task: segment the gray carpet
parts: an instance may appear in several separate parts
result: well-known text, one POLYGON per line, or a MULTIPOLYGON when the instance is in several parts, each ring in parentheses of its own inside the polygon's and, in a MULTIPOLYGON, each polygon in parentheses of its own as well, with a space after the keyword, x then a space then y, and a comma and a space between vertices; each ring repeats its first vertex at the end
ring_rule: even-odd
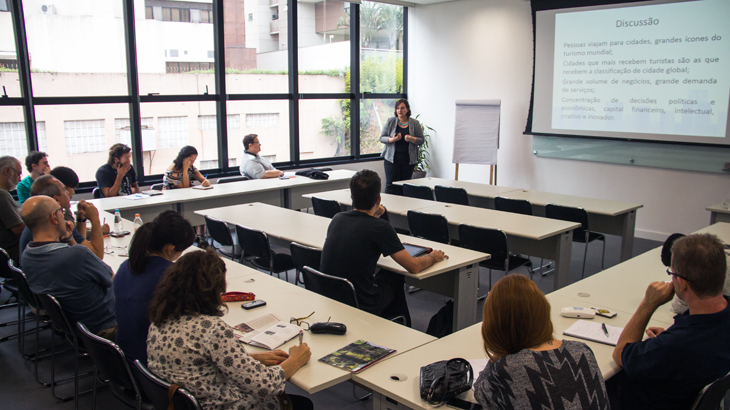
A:
MULTIPOLYGON (((74 409, 74 401, 60 403, 52 397, 50 388, 42 387, 34 381, 32 363, 23 359, 19 353, 17 338, 0 343, 0 408, 12 410, 19 409, 74 409)), ((372 400, 361 402, 353 397, 352 386, 349 382, 338 385, 309 397, 313 400, 317 409, 372 409, 372 400)), ((447 299, 441 296, 425 291, 420 291, 407 296, 414 329, 425 331, 431 316, 437 312, 447 299)), ((601 243, 597 242, 589 245, 588 256, 585 275, 589 276, 601 270, 601 243)), ((97 397, 97 409, 126 409, 127 407, 117 400, 107 388, 99 390, 97 397)), ((607 236, 605 268, 611 267, 619 262, 620 237, 607 236)), ((584 248, 582 244, 574 244, 571 269, 572 274, 571 282, 579 281, 584 248)), ((73 375, 73 361, 72 354, 61 355, 57 369, 57 378, 73 375)), ((634 243, 634 256, 661 245, 661 243, 637 238, 634 243)), ((543 277, 537 272, 533 279, 546 294, 553 290, 553 274, 543 277)), ((0 309, 0 323, 15 319, 17 310, 14 308, 0 309)), ((39 364, 40 374, 43 380, 48 380, 50 373, 50 360, 41 360, 39 364)), ((489 280, 487 269, 480 269, 481 294, 487 293, 489 280)), ((57 387, 58 393, 62 395, 73 394, 73 384, 68 382, 57 387)), ((79 409, 91 409, 91 395, 85 395, 79 401, 79 409)), ((93 382, 91 377, 86 377, 80 381, 80 391, 89 389, 93 382)), ((6 336, 15 332, 15 326, 0 327, 0 337, 6 336)), ((81 364, 82 371, 88 371, 93 369, 88 359, 82 359, 81 364)), ((41 339, 41 346, 49 346, 50 338, 46 330, 41 339)), ((288 385, 287 393, 307 395, 292 385, 288 385)), ((492 271, 493 283, 503 276, 504 272, 492 271)), ((31 337, 27 342, 28 349, 34 349, 34 341, 31 337)), ((8 293, 4 291, 0 296, 0 303, 6 301, 8 293)), ((526 268, 519 268, 516 273, 528 275, 526 268)), ((478 317, 481 321, 481 303, 479 303, 478 317)), ((535 266, 539 263, 539 259, 534 259, 535 266)), ((358 389, 358 393, 362 394, 364 390, 358 389)), ((294 275, 289 275, 292 282, 294 275)))

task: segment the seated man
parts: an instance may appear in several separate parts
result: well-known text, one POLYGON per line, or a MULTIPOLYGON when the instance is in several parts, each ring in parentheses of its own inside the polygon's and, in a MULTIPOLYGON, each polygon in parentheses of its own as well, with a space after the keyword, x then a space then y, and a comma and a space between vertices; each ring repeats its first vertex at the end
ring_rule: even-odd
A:
MULTIPOLYGON (((88 247, 98 258, 103 259, 104 255, 104 249, 102 229, 100 224, 98 211, 93 204, 81 200, 77 205, 78 215, 69 244, 74 245, 78 244, 88 247), (86 222, 87 218, 92 222, 91 235, 90 240, 86 240, 86 222)), ((63 209, 64 216, 66 220, 74 221, 70 209, 70 198, 67 191, 62 183, 51 175, 45 175, 38 178, 33 184, 31 188, 31 197, 42 195, 50 197, 56 201, 63 209)), ((26 227, 21 235, 20 242, 20 258, 33 237, 30 229, 26 227)))
POLYGON ((624 374, 617 381, 617 395, 623 409, 689 409, 703 387, 730 372, 730 313, 729 298, 722 295, 726 269, 726 261, 723 244, 716 236, 708 234, 694 234, 677 240, 672 247, 671 268, 666 271, 671 277, 671 282, 654 282, 649 285, 644 298, 633 316, 625 327, 613 352, 613 359, 624 368, 624 374), (666 329, 647 326, 654 311, 671 300, 675 292, 689 307, 687 312, 675 316, 673 325, 666 329), (645 328, 648 338, 642 341, 645 328))
POLYGON ((284 175, 284 173, 274 168, 272 164, 266 159, 261 157, 259 153, 261 150, 261 144, 256 134, 249 134, 244 137, 243 144, 245 149, 240 169, 241 175, 246 176, 252 179, 272 178, 276 178, 284 175))
POLYGON ((131 162, 131 148, 124 144, 118 143, 113 145, 109 150, 109 155, 107 164, 102 165, 96 172, 96 178, 97 184, 104 197, 110 197, 128 195, 135 193, 139 193, 140 189, 136 179, 136 174, 131 162))
POLYGON ((46 175, 50 172, 50 167, 48 161, 46 152, 31 151, 26 157, 25 162, 29 175, 22 180, 17 186, 18 201, 20 205, 31 196, 30 191, 32 183, 41 176, 46 175))
MULTIPOLYGON (((70 200, 75 194, 75 190, 79 184, 79 180, 78 176, 73 169, 63 166, 57 166, 50 171, 50 175, 51 175, 63 184, 70 200)), ((85 223, 87 219, 91 221, 93 233, 94 222, 93 218, 88 218, 83 208, 77 206, 76 224, 78 232, 85 238, 91 237, 87 233, 86 225, 85 223), (78 223, 83 221, 83 224, 78 223)), ((110 231, 109 224, 101 224, 102 235, 107 235, 110 231)), ((85 200, 81 200, 79 203, 87 204, 85 200)))
POLYGON ((33 240, 22 255, 22 263, 30 288, 34 293, 53 295, 59 302, 71 323, 82 322, 95 334, 113 341, 116 335, 116 324, 112 283, 113 271, 85 246, 71 246, 66 242, 71 239, 74 226, 72 222, 65 220, 58 203, 45 195, 38 195, 27 200, 21 210, 21 216, 33 234, 33 240))
POLYGON ((361 170, 352 177, 350 185, 353 210, 339 213, 333 218, 329 226, 321 260, 321 271, 327 274, 348 279, 355 287, 360 309, 384 317, 404 315, 408 326, 410 326, 410 318, 403 288, 404 276, 391 272, 382 270, 375 275, 376 266, 381 254, 385 256, 390 256, 410 273, 417 273, 448 257, 441 251, 435 250, 430 253, 415 258, 407 252, 389 222, 379 218, 385 210, 380 204, 381 180, 376 172, 369 170, 361 170))
POLYGON ((22 167, 20 162, 15 158, 11 156, 0 157, 0 247, 6 251, 17 267, 19 259, 19 238, 25 226, 21 218, 18 205, 12 197, 9 192, 15 189, 20 179, 22 172, 22 167))

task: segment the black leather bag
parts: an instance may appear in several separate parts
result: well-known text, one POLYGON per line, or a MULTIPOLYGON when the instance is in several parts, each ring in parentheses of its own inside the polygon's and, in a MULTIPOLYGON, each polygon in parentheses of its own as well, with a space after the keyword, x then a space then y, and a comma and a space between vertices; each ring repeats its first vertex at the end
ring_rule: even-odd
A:
POLYGON ((460 358, 455 358, 450 360, 436 362, 420 368, 420 395, 423 400, 427 400, 432 405, 438 405, 445 402, 466 391, 470 390, 473 383, 473 369, 467 360, 460 358))
POLYGON ((329 177, 329 175, 322 171, 318 169, 313 168, 302 170, 301 170, 295 173, 298 175, 308 177, 312 179, 321 180, 327 180, 329 177))

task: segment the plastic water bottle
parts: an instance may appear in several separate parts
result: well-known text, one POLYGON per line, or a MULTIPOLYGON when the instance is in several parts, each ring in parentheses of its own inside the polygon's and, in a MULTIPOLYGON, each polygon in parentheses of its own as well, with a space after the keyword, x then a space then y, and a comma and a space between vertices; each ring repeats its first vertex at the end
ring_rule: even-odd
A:
POLYGON ((139 214, 135 214, 135 218, 133 222, 134 226, 134 232, 136 232, 143 224, 143 222, 139 214))
POLYGON ((114 215, 114 232, 117 233, 121 233, 123 230, 123 225, 121 216, 120 211, 116 208, 114 215))

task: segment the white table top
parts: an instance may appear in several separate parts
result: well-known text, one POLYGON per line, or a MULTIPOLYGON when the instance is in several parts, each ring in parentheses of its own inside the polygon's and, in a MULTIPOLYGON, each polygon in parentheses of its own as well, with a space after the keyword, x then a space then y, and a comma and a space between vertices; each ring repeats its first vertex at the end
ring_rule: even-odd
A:
MULTIPOLYGON (((234 271, 247 271, 248 273, 228 281, 227 291, 242 291, 253 292, 257 298, 267 301, 266 306, 248 311, 240 308, 241 302, 227 303, 229 309, 223 318, 231 326, 272 313, 287 323, 291 317, 303 317, 315 312, 307 323, 324 322, 331 317, 331 321, 343 323, 348 327, 346 335, 313 334, 305 331, 304 342, 308 344, 312 352, 310 362, 299 370, 290 380, 296 386, 312 394, 351 378, 350 372, 317 361, 322 357, 359 339, 366 340, 379 345, 395 349, 397 355, 436 339, 431 336, 319 295, 302 288, 231 261, 225 261, 230 274, 234 271)), ((299 342, 296 337, 279 348, 285 351, 299 342)), ((246 350, 250 352, 259 352, 264 350, 246 344, 246 350)), ((389 359, 377 364, 367 371, 383 366, 389 359)))
POLYGON ((434 190, 437 185, 455 188, 464 188, 469 194, 477 196, 492 197, 498 196, 517 189, 515 188, 493 185, 478 183, 431 177, 423 178, 393 182, 397 185, 409 184, 427 186, 434 190))
MULTIPOLYGON (((206 215, 231 223, 240 225, 266 232, 269 236, 291 242, 296 242, 321 249, 325 241, 330 219, 310 214, 261 203, 252 203, 233 206, 196 211, 195 214, 206 215)), ((487 259, 490 255, 453 246, 438 243, 405 235, 399 235, 400 241, 443 250, 450 258, 440 262, 417 274, 411 274, 389 257, 381 257, 378 263, 378 267, 421 279, 424 279, 487 259)))
POLYGON ((720 203, 713 205, 706 208, 707 211, 711 211, 712 212, 730 214, 730 209, 726 208, 724 208, 723 203, 720 203))
POLYGON ((171 205, 177 203, 212 199, 258 192, 293 188, 301 186, 324 184, 328 182, 342 180, 349 180, 355 172, 350 170, 334 170, 326 172, 331 177, 327 180, 316 180, 301 176, 285 179, 274 178, 243 181, 221 184, 212 184, 213 189, 201 190, 190 188, 185 188, 163 191, 163 194, 137 200, 131 200, 120 197, 103 198, 91 200, 99 209, 107 210, 137 208, 166 205, 171 205))
MULTIPOLYGON (((406 215, 408 210, 416 210, 431 206, 438 203, 434 201, 389 194, 381 193, 381 204, 387 209, 389 214, 393 214, 406 215)), ((301 195, 304 197, 309 198, 315 197, 325 199, 335 200, 342 205, 352 206, 352 202, 349 189, 334 190, 301 195)))

